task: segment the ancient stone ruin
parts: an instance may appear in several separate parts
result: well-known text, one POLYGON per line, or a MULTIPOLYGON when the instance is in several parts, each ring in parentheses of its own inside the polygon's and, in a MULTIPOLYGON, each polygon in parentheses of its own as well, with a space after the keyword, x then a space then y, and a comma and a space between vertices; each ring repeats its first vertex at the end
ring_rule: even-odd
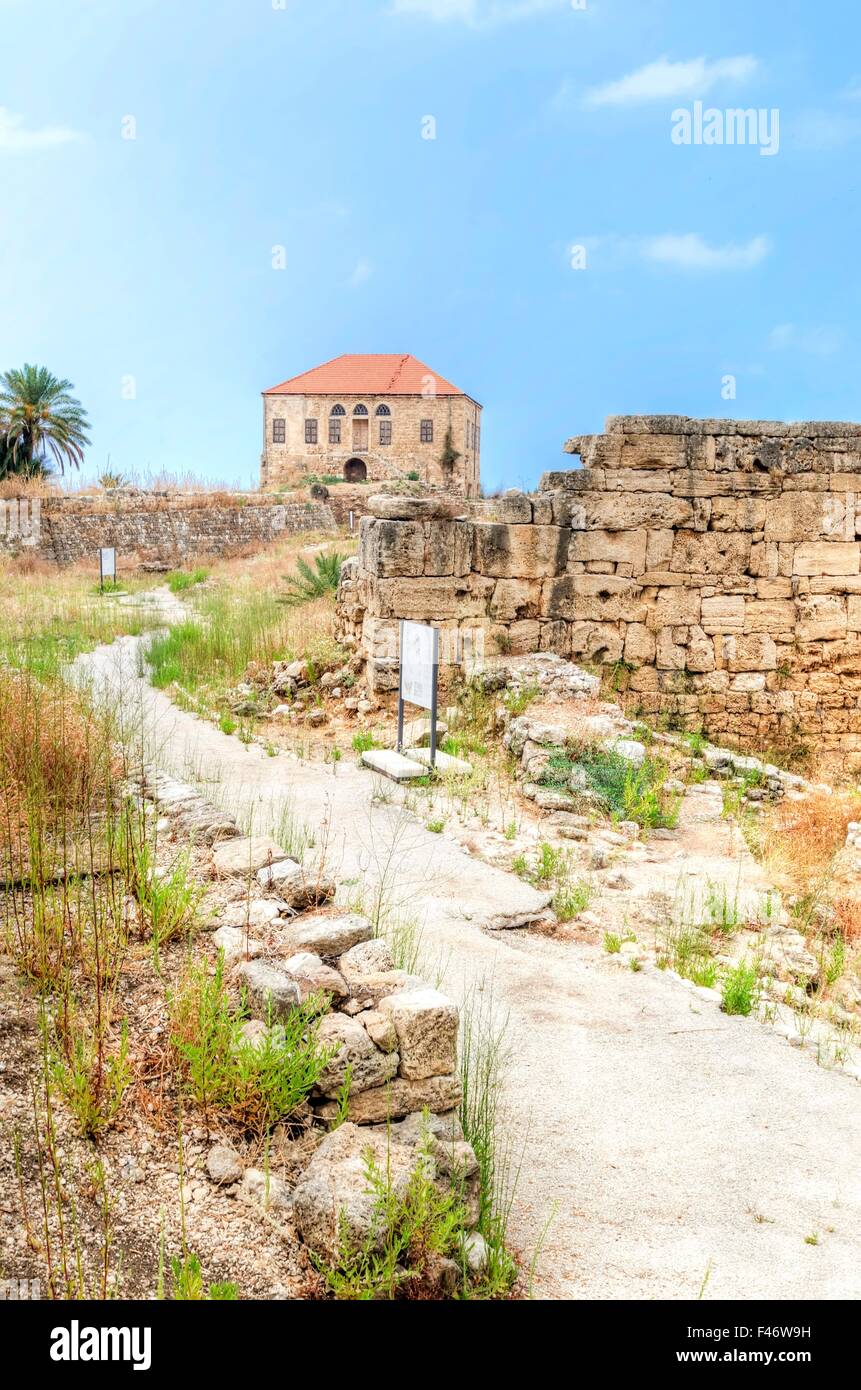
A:
POLYGON ((371 499, 356 561, 345 566, 338 604, 342 636, 363 651, 374 690, 392 689, 397 682, 397 625, 400 617, 433 622, 443 629, 443 660, 450 665, 500 654, 546 651, 613 669, 630 709, 667 716, 675 724, 743 745, 816 747, 852 768, 861 764, 861 425, 825 422, 786 423, 627 416, 608 418, 604 434, 569 439, 565 452, 580 456, 580 466, 544 475, 536 494, 512 493, 475 503, 392 497, 371 499))

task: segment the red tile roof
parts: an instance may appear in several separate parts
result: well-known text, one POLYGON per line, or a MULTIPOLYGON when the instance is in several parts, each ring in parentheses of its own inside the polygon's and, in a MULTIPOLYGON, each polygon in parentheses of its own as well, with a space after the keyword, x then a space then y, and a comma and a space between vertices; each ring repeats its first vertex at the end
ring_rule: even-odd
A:
POLYGON ((427 393, 428 377, 433 380, 436 394, 462 396, 466 394, 410 354, 344 354, 267 390, 262 394, 332 394, 380 396, 419 395, 427 393))

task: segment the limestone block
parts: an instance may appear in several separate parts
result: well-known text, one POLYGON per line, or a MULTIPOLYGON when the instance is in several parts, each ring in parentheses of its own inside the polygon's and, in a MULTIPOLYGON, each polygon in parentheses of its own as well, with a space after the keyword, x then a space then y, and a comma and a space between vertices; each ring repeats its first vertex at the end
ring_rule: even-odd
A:
POLYGON ((788 543, 769 542, 752 544, 750 559, 748 568, 751 575, 766 578, 776 578, 781 572, 791 572, 792 555, 794 551, 794 546, 788 543), (784 564, 781 570, 781 551, 784 551, 784 564))
POLYGON ((564 572, 567 559, 568 531, 558 526, 527 526, 486 523, 475 523, 474 528, 474 544, 472 566, 479 574, 494 577, 539 578, 564 572))
POLYGON ((366 918, 357 914, 340 916, 302 916, 286 926, 281 936, 281 946, 290 954, 300 951, 309 951, 326 958, 340 956, 362 942, 370 942, 374 935, 372 923, 366 918))
POLYGON ((463 501, 441 496, 421 497, 393 494, 376 494, 368 498, 365 504, 369 517, 390 520, 402 520, 417 521, 458 517, 464 513, 466 505, 463 501))
POLYGON ((437 520, 424 523, 425 547, 422 573, 427 576, 464 576, 470 572, 472 552, 472 525, 459 521, 437 520))
POLYGON ((391 520, 366 521, 360 531, 359 560, 360 568, 380 577, 405 576, 420 576, 424 572, 425 538, 424 525, 419 521, 391 520))
POLYGON ((767 502, 763 499, 747 497, 717 497, 713 499, 710 526, 715 531, 761 531, 765 528, 767 502))
POLYGON ((377 1170, 384 1173, 394 1199, 405 1198, 414 1172, 421 1159, 413 1148, 392 1141, 390 1135, 360 1130, 352 1123, 344 1123, 325 1137, 300 1178, 293 1195, 293 1218, 301 1239, 320 1258, 330 1263, 336 1262, 345 1239, 354 1250, 382 1243, 385 1234, 381 1231, 376 1196, 368 1184, 367 1163, 370 1156, 377 1170))
POLYGON ((400 1057, 400 1075, 410 1079, 422 1079, 433 1076, 451 1074, 455 1071, 458 1024, 458 1009, 452 1001, 435 989, 427 988, 396 993, 380 1000, 378 1008, 390 1017, 397 1032, 400 1057))
POLYGON ((657 635, 656 648, 656 664, 659 669, 666 670, 684 670, 686 666, 686 660, 687 654, 685 646, 674 642, 674 628, 667 627, 660 630, 657 635))
POLYGON ((585 530, 600 529, 610 530, 647 528, 670 529, 692 525, 694 517, 693 507, 689 501, 662 493, 632 493, 606 494, 585 494, 571 501, 571 523, 573 529, 585 530))
POLYGON ((574 620, 590 620, 600 622, 643 621, 646 611, 646 602, 641 589, 635 580, 613 575, 575 574, 545 581, 543 588, 542 611, 544 616, 574 620))
POLYGON ((235 837, 217 846, 213 852, 213 864, 218 874, 239 877, 250 877, 271 863, 286 862, 296 868, 295 861, 290 860, 283 849, 273 840, 267 837, 235 837))
POLYGON ((624 657, 626 661, 635 665, 647 664, 654 661, 656 650, 656 640, 654 635, 646 625, 641 623, 629 623, 626 629, 624 651, 624 657))
POLYGON ((603 663, 612 663, 620 660, 623 652, 623 641, 617 626, 607 623, 574 622, 571 626, 570 642, 572 655, 603 663))
POLYGON ((848 616, 847 627, 850 632, 857 632, 861 631, 861 596, 857 595, 850 595, 848 598, 848 616))
POLYGON ((240 984, 246 988, 250 1002, 264 1019, 284 1017, 300 1004, 300 990, 295 978, 276 966, 259 960, 244 961, 237 967, 236 974, 240 984))
POLYGON ((611 531, 597 530, 572 533, 568 554, 569 561, 602 561, 631 563, 634 574, 640 574, 645 568, 647 534, 644 529, 611 531))
POLYGON ((508 628, 509 650, 512 655, 524 655, 538 650, 540 637, 540 624, 537 620, 529 619, 523 619, 510 624, 508 628))
POLYGON ((637 468, 619 467, 608 471, 606 477, 606 486, 608 491, 657 492, 669 493, 672 487, 673 473, 667 469, 646 467, 637 468))
POLYGON ((343 978, 337 970, 323 963, 321 957, 313 953, 304 951, 295 953, 284 962, 284 968, 297 982, 302 1002, 315 995, 331 995, 334 1000, 348 997, 349 991, 343 978))
POLYGON ((399 1058, 397 1051, 385 1053, 377 1048, 360 1022, 344 1013, 329 1013, 320 1020, 317 1037, 321 1046, 330 1050, 333 1054, 318 1078, 315 1091, 325 1097, 335 1097, 344 1085, 347 1069, 350 1068, 350 1094, 382 1085, 397 1073, 399 1058))
POLYGON ((493 580, 471 575, 463 578, 431 577, 409 578, 384 578, 376 580, 373 585, 373 596, 378 616, 384 618, 402 618, 423 621, 444 620, 484 616, 488 599, 494 588, 493 580))
POLYGON ((483 499, 473 505, 473 513, 476 521, 509 524, 528 524, 533 522, 533 503, 527 495, 518 490, 508 490, 497 498, 483 499))
POLYGON ((744 632, 767 632, 773 635, 792 632, 795 622, 795 603, 791 600, 754 600, 748 599, 744 606, 744 632))
MULTIPOLYGON (((765 578, 759 579, 756 584, 756 594, 759 599, 767 600, 791 598, 793 594, 793 582, 791 578, 779 576, 773 579, 765 578)), ((859 591, 861 591, 861 578, 859 578, 859 591)))
POLYGON ((753 633, 749 634, 723 636, 720 640, 723 645, 723 662, 730 672, 762 671, 775 669, 777 664, 775 641, 767 634, 753 633))
POLYGON ((684 468, 688 461, 685 439, 672 434, 648 434, 625 435, 619 459, 619 467, 624 469, 653 470, 684 468))
MULTIPOLYGON (((456 1074, 444 1077, 438 1076, 419 1080, 395 1077, 387 1084, 355 1094, 351 1093, 348 1104, 348 1118, 359 1124, 373 1124, 400 1117, 427 1107, 433 1113, 444 1113, 458 1106, 462 1095, 460 1080, 456 1074)), ((338 1117, 338 1103, 329 1100, 316 1109, 323 1120, 331 1120, 338 1117)))
POLYGON ((699 590, 689 589, 679 586, 659 590, 647 608, 645 622, 654 631, 670 626, 700 624, 701 598, 699 590))
POLYGON ((701 627, 706 634, 730 633, 743 631, 745 622, 745 599, 739 595, 722 595, 703 599, 701 610, 701 627))
POLYGON ((517 619, 537 617, 541 612, 542 588, 541 581, 509 578, 501 578, 496 581, 489 607, 489 615, 496 622, 511 622, 517 619))
POLYGON ((795 548, 791 573, 798 575, 854 575, 859 573, 861 552, 861 546, 857 543, 817 541, 800 544, 795 548))
POLYGON ((716 532, 696 533, 681 531, 675 537, 670 568, 675 571, 699 575, 737 573, 744 573, 748 568, 751 544, 749 537, 739 533, 724 533, 716 532))
POLYGON ((847 601, 839 595, 808 595, 798 600, 798 618, 795 630, 798 641, 837 640, 846 636, 848 624, 847 613, 847 601))
POLYGON ((765 539, 774 541, 795 542, 809 541, 823 535, 824 509, 824 495, 817 492, 802 492, 794 491, 769 500, 766 505, 765 539))
POLYGON ((715 647, 714 642, 700 626, 694 625, 689 630, 687 648, 686 669, 692 672, 705 673, 712 671, 715 666, 715 647))
POLYGON ((653 530, 647 531, 646 560, 646 569, 651 571, 665 569, 669 569, 673 546, 674 534, 672 530, 653 530))

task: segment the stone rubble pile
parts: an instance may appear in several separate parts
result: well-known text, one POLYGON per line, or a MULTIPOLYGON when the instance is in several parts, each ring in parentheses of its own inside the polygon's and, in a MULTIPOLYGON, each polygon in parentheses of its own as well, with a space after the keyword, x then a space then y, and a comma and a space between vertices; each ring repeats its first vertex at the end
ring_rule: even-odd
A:
MULTIPOLYGON (((336 1254, 342 1212, 351 1236, 360 1243, 372 1235, 373 1198, 368 1190, 366 1167, 370 1153, 384 1173, 388 1163, 399 1191, 421 1161, 435 1183, 455 1185, 469 1212, 472 1226, 478 1218, 478 1162, 464 1139, 456 1112, 462 1097, 457 1054, 459 1011, 453 1001, 423 980, 396 966, 389 947, 363 915, 334 908, 335 882, 318 868, 302 866, 267 836, 242 836, 234 820, 215 809, 192 787, 156 771, 146 771, 129 783, 152 805, 162 827, 211 847, 211 873, 236 889, 211 940, 224 954, 228 983, 245 994, 251 1016, 242 1029, 251 1046, 283 1036, 283 1020, 312 998, 319 1001, 318 1038, 330 1056, 309 1099, 308 1118, 322 1132, 331 1121, 339 1126, 323 1140, 291 1193, 281 1180, 246 1166, 234 1151, 217 1143, 208 1156, 211 1181, 235 1186, 238 1195, 292 1215, 297 1230, 314 1253, 326 1259, 336 1254)), ((475 1234, 470 1248, 472 1265, 478 1268, 481 1238, 475 1234)))

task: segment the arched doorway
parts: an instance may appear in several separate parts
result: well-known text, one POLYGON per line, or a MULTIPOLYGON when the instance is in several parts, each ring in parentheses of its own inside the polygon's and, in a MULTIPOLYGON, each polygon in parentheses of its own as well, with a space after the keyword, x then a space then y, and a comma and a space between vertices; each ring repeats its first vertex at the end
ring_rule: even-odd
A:
POLYGON ((361 459, 353 458, 346 462, 344 469, 344 477, 347 482, 362 482, 367 480, 367 469, 365 464, 361 459))

